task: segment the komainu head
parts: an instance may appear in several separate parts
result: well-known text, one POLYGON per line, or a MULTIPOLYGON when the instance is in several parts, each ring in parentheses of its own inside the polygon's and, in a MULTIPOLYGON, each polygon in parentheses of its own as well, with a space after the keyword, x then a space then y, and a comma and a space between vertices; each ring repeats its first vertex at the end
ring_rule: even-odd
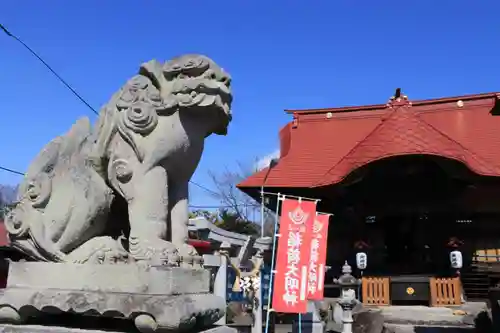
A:
POLYGON ((145 154, 142 139, 153 133, 161 119, 168 122, 180 121, 186 132, 193 133, 206 137, 213 133, 221 135, 227 134, 227 128, 232 118, 231 113, 232 94, 230 76, 212 60, 202 55, 184 55, 163 63, 153 60, 141 65, 139 73, 130 79, 111 99, 101 110, 99 121, 94 132, 96 142, 92 155, 98 170, 112 148, 110 144, 117 132, 134 150, 142 162, 145 154), (177 120, 171 116, 177 114, 177 120))
POLYGON ((159 95, 152 98, 161 103, 163 109, 158 112, 192 112, 199 113, 199 116, 212 120, 214 126, 207 135, 213 133, 223 135, 227 134, 227 127, 231 119, 231 107, 232 97, 230 76, 212 60, 206 56, 189 54, 175 58, 162 65, 154 60, 146 63, 141 66, 140 74, 149 78, 153 84, 158 89, 159 95))

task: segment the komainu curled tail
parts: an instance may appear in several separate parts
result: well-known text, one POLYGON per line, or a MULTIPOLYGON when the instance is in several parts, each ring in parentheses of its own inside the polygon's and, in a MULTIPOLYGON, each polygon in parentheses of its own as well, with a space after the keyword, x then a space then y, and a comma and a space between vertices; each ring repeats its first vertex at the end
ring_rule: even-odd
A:
POLYGON ((90 147, 91 127, 87 118, 81 118, 65 135, 58 137, 45 146, 30 166, 18 190, 18 202, 16 206, 6 219, 5 224, 10 237, 12 246, 24 252, 28 255, 38 260, 64 262, 77 260, 76 255, 68 256, 76 249, 91 238, 101 235, 106 226, 107 215, 113 199, 112 191, 106 184, 104 179, 94 169, 88 159, 88 152, 90 147))

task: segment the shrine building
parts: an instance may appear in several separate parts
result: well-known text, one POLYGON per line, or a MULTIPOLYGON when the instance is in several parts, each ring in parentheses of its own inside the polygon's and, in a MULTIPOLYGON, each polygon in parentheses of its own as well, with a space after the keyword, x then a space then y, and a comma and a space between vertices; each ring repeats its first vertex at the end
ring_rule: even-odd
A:
MULTIPOLYGON (((287 110, 293 119, 279 131, 281 157, 269 167, 253 174, 237 187, 260 202, 262 191, 320 199, 318 211, 331 213, 329 232, 327 265, 332 267, 326 277, 327 283, 340 274, 340 268, 345 260, 356 267, 356 253, 362 252, 367 254, 367 268, 356 273, 363 281, 360 296, 364 304, 381 305, 403 305, 418 304, 436 306, 457 305, 465 301, 486 300, 488 289, 500 282, 500 93, 492 93, 413 101, 398 90, 386 104, 351 107, 299 110, 287 110), (451 251, 460 251, 463 259, 461 269, 452 268, 450 256, 451 251)), ((276 207, 276 195, 264 196, 268 208, 276 207)), ((324 295, 335 292, 327 288, 324 295)))

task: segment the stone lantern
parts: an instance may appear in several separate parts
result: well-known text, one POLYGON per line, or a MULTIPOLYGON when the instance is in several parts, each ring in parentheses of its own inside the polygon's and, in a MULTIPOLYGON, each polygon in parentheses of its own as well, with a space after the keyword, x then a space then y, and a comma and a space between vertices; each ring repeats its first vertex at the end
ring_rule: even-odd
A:
POLYGON ((342 268, 342 275, 338 279, 334 279, 334 283, 339 285, 341 288, 341 297, 338 303, 342 309, 342 333, 352 333, 353 318, 352 313, 353 308, 360 302, 356 298, 356 290, 362 281, 352 276, 352 269, 348 262, 346 261, 342 268))

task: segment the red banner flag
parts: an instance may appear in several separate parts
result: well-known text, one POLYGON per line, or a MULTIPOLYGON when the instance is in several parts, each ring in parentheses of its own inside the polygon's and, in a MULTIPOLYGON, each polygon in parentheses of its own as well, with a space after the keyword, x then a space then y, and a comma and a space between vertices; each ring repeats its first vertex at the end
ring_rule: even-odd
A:
POLYGON ((310 257, 308 275, 308 300, 322 300, 324 297, 324 284, 327 248, 328 224, 330 215, 326 214, 316 214, 313 225, 311 236, 310 257))
POLYGON ((309 264, 311 235, 313 221, 316 214, 316 202, 285 199, 282 204, 277 252, 273 289, 272 306, 275 312, 288 313, 307 313, 307 276, 309 264))

